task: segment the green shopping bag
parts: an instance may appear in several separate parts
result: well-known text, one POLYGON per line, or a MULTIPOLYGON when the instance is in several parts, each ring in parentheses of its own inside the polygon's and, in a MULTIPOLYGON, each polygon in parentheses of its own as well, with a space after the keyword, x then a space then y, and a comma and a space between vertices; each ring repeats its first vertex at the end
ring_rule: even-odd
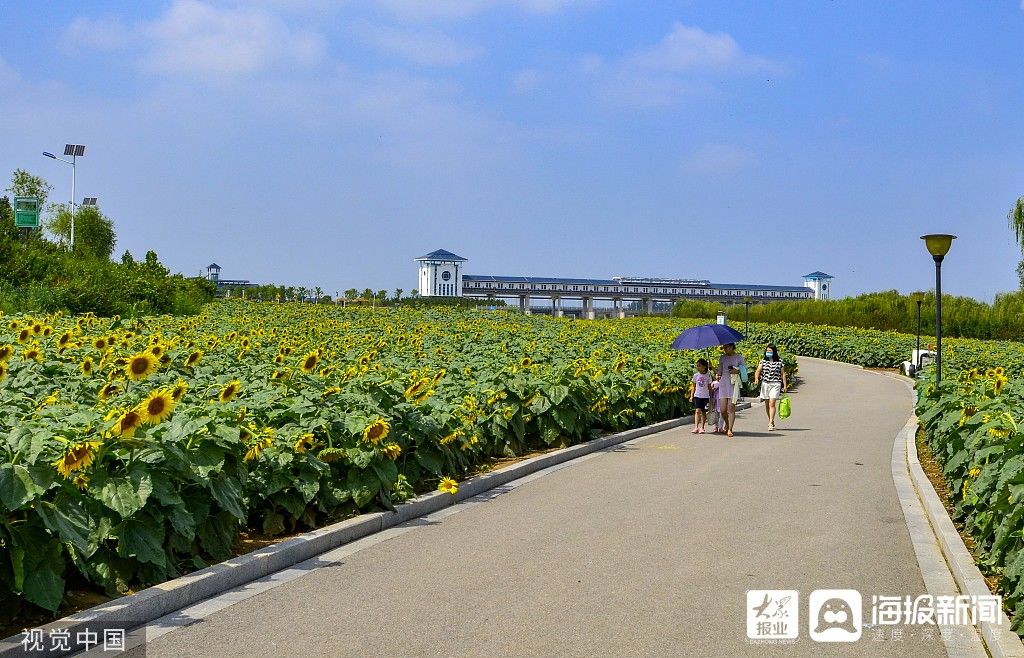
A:
POLYGON ((791 404, 790 399, 788 395, 784 395, 781 399, 779 407, 779 416, 784 419, 789 417, 791 414, 791 404))

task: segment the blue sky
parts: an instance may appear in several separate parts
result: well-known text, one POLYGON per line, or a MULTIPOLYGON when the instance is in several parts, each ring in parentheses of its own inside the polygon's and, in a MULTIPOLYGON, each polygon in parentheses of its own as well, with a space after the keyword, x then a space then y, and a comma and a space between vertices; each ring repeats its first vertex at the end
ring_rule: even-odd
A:
POLYGON ((958 3, 544 0, 178 0, 170 2, 37 2, 10 0, 0 8, 6 35, 0 42, 0 177, 20 166, 51 181, 55 201, 70 196, 70 168, 40 156, 73 141, 88 145, 78 168, 78 196, 97 196, 119 232, 118 252, 155 250, 172 269, 190 274, 217 260, 225 277, 323 287, 327 291, 416 286, 415 257, 441 247, 466 256, 470 273, 604 277, 623 274, 790 285, 814 269, 835 274, 835 293, 932 287, 934 270, 918 236, 929 231, 960 235, 944 266, 944 291, 984 298, 1017 287, 1014 270, 1020 254, 1006 225, 1006 211, 1024 190, 1024 69, 1024 11, 1017 1, 958 3))

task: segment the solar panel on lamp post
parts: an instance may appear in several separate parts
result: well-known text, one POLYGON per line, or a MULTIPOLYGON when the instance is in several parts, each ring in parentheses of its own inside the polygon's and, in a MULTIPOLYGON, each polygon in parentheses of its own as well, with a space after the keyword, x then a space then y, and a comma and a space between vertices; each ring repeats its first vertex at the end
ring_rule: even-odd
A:
POLYGON ((72 168, 71 210, 70 243, 72 252, 74 247, 75 211, 76 205, 74 200, 76 197, 76 163, 77 157, 84 156, 85 146, 78 144, 65 144, 64 155, 72 158, 70 161, 48 152, 43 152, 43 156, 69 164, 72 168))

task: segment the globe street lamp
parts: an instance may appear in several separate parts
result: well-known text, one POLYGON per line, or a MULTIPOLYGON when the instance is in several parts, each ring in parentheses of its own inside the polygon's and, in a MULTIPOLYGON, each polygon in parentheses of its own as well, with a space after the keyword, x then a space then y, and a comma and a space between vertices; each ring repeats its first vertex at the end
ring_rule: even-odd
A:
POLYGON ((941 262, 950 249, 952 242, 957 236, 946 234, 929 234, 921 237, 925 244, 935 263, 936 273, 936 389, 938 389, 941 383, 942 348, 941 339, 942 334, 941 315, 941 262))
POLYGON ((925 296, 923 292, 916 292, 911 295, 911 298, 916 302, 917 310, 917 339, 914 363, 914 374, 916 376, 920 368, 920 347, 921 325, 921 307, 925 296))
POLYGON ((75 201, 76 196, 75 192, 76 180, 76 161, 77 157, 84 156, 85 146, 78 144, 66 144, 64 152, 64 156, 70 156, 72 160, 66 160, 48 152, 43 152, 43 156, 69 164, 72 168, 71 213, 70 240, 71 249, 73 252, 74 246, 75 210, 76 206, 75 201))

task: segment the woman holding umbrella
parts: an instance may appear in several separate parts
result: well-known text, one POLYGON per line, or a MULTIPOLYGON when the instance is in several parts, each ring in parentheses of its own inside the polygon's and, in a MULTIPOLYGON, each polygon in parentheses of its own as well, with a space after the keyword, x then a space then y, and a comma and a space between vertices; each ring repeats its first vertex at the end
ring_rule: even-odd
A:
POLYGON ((734 436, 733 431, 736 412, 736 405, 739 401, 741 386, 740 374, 741 368, 746 368, 745 360, 742 355, 736 354, 735 343, 727 343, 722 346, 724 352, 719 361, 716 373, 719 381, 719 396, 721 403, 721 411, 725 426, 726 436, 730 437, 734 436))
POLYGON ((733 436, 732 430, 735 419, 735 405, 738 401, 740 392, 739 375, 741 366, 745 368, 743 357, 735 353, 735 342, 743 339, 743 335, 724 324, 708 324, 690 328, 679 335, 672 344, 673 349, 697 350, 717 346, 723 346, 724 353, 720 359, 717 374, 719 384, 718 393, 720 404, 720 412, 725 422, 726 436, 733 436), (736 378, 734 385, 733 374, 736 378))

